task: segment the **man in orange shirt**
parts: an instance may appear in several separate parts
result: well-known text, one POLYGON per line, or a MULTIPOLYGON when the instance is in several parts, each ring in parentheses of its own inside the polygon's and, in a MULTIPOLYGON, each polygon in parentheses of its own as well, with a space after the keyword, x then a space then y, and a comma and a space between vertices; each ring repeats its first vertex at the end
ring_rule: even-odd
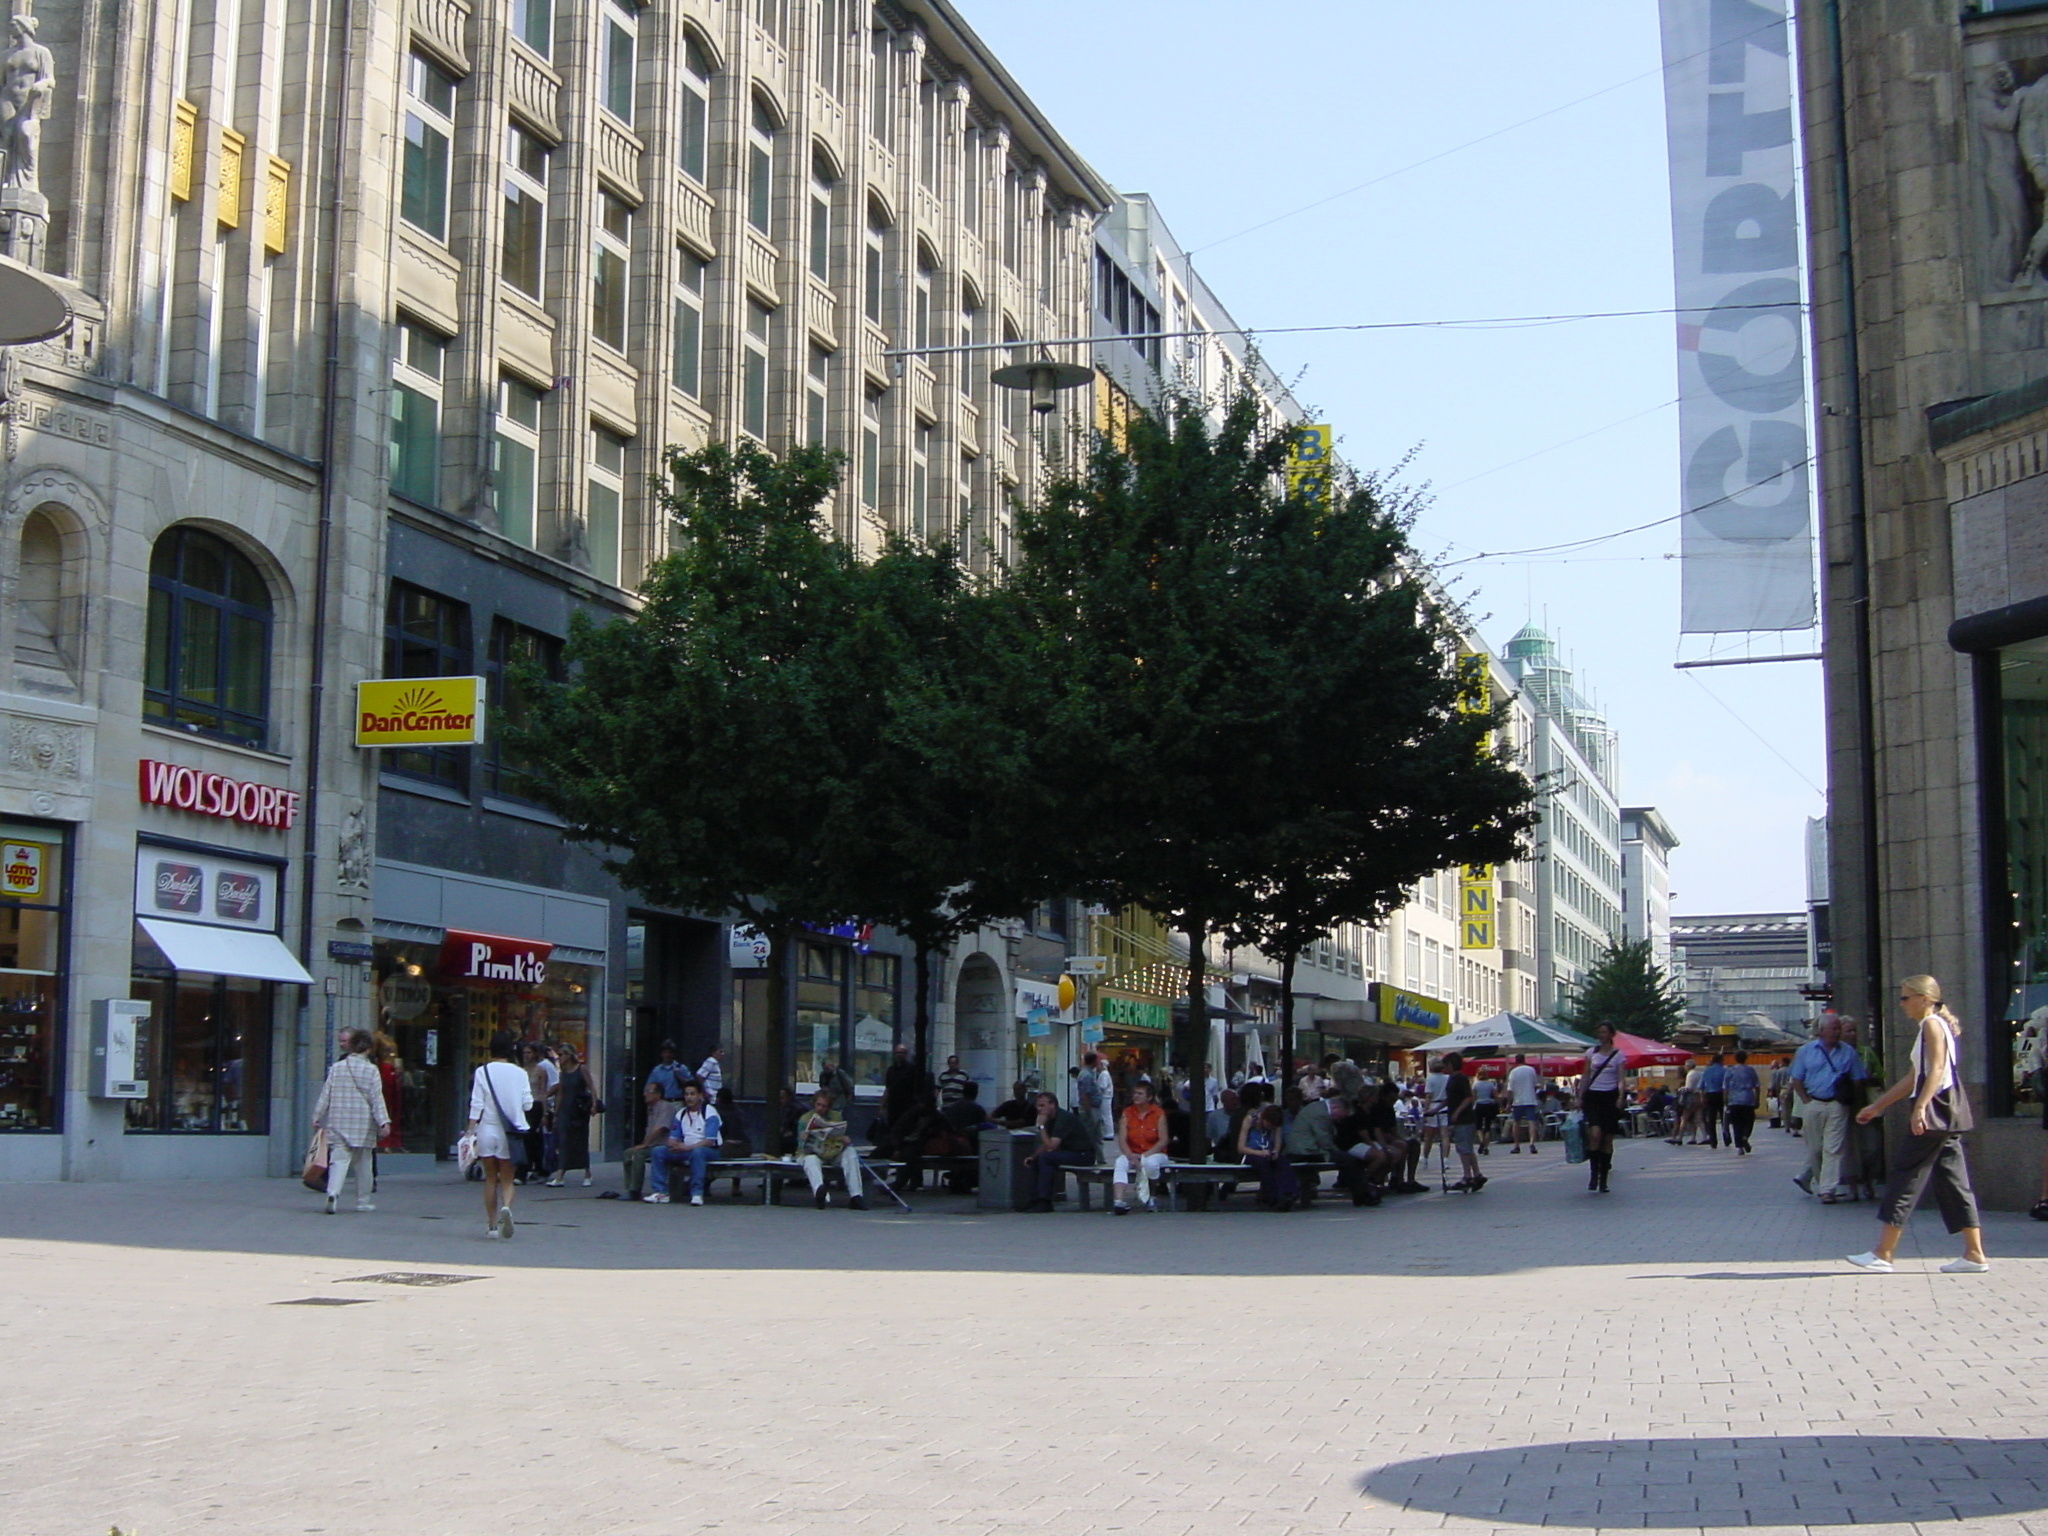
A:
POLYGON ((1148 1210, 1156 1209, 1150 1195, 1151 1176, 1165 1168, 1169 1161, 1167 1120, 1163 1108, 1154 1101, 1151 1084, 1140 1081, 1131 1086, 1132 1102, 1118 1119, 1116 1140, 1118 1153, 1114 1166, 1113 1214, 1128 1215, 1132 1172, 1135 1166, 1139 1201, 1148 1210))

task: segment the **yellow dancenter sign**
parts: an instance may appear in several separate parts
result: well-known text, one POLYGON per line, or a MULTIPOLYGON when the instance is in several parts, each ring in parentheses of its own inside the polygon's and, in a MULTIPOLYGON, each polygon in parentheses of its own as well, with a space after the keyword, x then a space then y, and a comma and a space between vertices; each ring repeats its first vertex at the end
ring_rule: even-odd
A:
POLYGON ((485 679, 476 676, 440 678, 373 680, 358 682, 355 744, 360 747, 478 744, 484 741, 485 679))

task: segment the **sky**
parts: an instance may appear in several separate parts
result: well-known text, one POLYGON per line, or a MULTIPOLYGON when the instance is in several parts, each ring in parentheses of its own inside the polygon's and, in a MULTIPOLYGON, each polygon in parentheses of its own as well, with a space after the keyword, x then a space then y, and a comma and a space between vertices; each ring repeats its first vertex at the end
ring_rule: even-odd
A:
MULTIPOLYGON (((1669 309, 1674 303, 1657 8, 1640 0, 1577 0, 1565 7, 1504 0, 1418 5, 1387 0, 1114 0, 955 0, 959 10, 1071 147, 1119 191, 1151 193, 1166 223, 1241 327, 1295 327, 1669 309)), ((1677 531, 1669 522, 1566 557, 1473 558, 1617 532, 1679 511, 1674 320, 1656 315, 1539 325, 1409 329, 1261 337, 1265 357, 1316 419, 1334 424, 1342 458, 1361 468, 1390 468, 1412 454, 1404 478, 1431 492, 1414 538, 1456 587, 1496 652, 1530 619, 1547 629, 1620 736, 1622 803, 1657 806, 1681 841, 1671 860, 1675 912, 1795 911, 1805 904, 1805 819, 1824 812, 1821 675, 1814 661, 1675 671, 1672 661, 1706 653, 1708 637, 1679 637, 1677 531)), ((1806 634, 1781 648, 1813 650, 1806 634)))

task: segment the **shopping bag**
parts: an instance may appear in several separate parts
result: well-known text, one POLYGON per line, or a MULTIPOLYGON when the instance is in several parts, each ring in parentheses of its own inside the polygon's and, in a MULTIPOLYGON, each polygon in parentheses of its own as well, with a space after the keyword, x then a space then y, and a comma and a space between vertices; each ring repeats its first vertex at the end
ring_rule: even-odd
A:
POLYGON ((1583 1114, 1575 1111, 1567 1116, 1562 1128, 1567 1163, 1574 1164, 1586 1161, 1588 1155, 1586 1150, 1583 1114))
POLYGON ((456 1153, 460 1173, 466 1177, 478 1159, 477 1138, 474 1133, 465 1133, 456 1143, 456 1153))
POLYGON ((302 1172, 302 1183, 309 1189, 317 1193, 326 1194, 329 1168, 329 1158, 326 1134, 323 1129, 316 1129, 313 1133, 302 1172))

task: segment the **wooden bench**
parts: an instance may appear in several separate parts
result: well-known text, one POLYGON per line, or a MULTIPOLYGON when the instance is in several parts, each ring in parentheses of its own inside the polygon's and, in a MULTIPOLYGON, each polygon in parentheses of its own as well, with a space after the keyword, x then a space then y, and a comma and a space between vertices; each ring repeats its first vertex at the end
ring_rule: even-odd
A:
MULTIPOLYGON (((750 1158, 730 1160, 715 1160, 707 1166, 707 1189, 721 1179, 732 1179, 736 1199, 740 1181, 755 1177, 761 1181, 763 1206, 781 1204, 784 1186, 791 1181, 803 1182, 805 1177, 801 1161, 789 1158, 750 1158)), ((677 1164, 670 1167, 669 1192, 672 1202, 686 1201, 688 1190, 688 1170, 686 1165, 677 1164)), ((862 1158, 864 1168, 879 1178, 891 1178, 901 1165, 892 1161, 862 1158)), ((826 1181, 845 1186, 836 1162, 825 1164, 826 1181)))
MULTIPOLYGON (((1181 1185, 1190 1184, 1215 1188, 1227 1195, 1241 1184, 1257 1184, 1258 1169, 1243 1163, 1171 1163, 1159 1174, 1169 1193, 1169 1210, 1180 1211, 1179 1194, 1181 1185)), ((1321 1174, 1337 1171, 1338 1165, 1326 1162, 1293 1164, 1297 1179, 1315 1178, 1319 1184, 1321 1174)))
POLYGON ((1113 1169, 1105 1165, 1087 1166, 1063 1165, 1065 1177, 1073 1179, 1081 1211, 1086 1212, 1092 1210, 1090 1190, 1098 1184, 1102 1188, 1104 1209, 1110 1210, 1113 1169))

